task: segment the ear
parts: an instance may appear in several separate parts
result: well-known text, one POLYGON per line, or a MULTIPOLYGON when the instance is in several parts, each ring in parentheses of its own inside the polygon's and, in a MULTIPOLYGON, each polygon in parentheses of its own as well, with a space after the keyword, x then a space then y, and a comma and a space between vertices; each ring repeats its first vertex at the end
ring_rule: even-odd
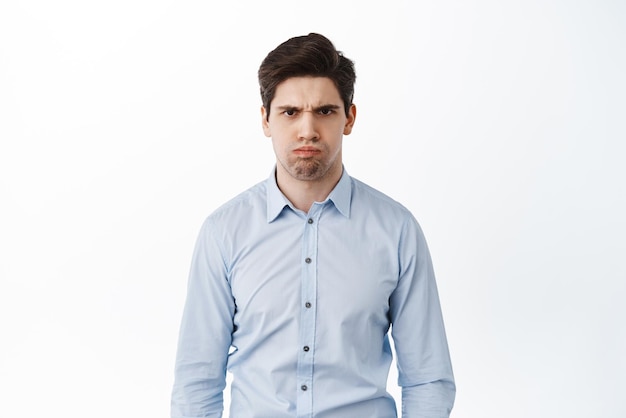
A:
POLYGON ((344 135, 348 135, 351 133, 356 117, 356 105, 352 104, 349 109, 346 121, 343 132, 344 135))
POLYGON ((261 107, 262 125, 263 131, 265 136, 267 137, 271 137, 271 131, 269 125, 267 112, 264 106, 261 107))

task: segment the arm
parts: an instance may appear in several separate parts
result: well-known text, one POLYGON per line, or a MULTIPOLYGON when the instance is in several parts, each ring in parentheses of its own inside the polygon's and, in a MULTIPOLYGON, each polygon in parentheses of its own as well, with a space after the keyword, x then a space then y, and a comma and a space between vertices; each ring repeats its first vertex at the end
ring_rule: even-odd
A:
POLYGON ((195 247, 188 283, 187 296, 180 330, 175 369, 175 379, 171 403, 171 418, 212 417, 218 418, 222 416, 227 356, 232 339, 234 311, 235 307, 227 276, 227 270, 222 251, 219 245, 210 221, 208 219, 202 228, 195 247))
POLYGON ((398 284, 390 299, 390 309, 392 325, 392 334, 396 351, 399 376, 398 382, 402 389, 402 418, 448 418, 454 402, 456 391, 436 284, 430 255, 422 232, 416 221, 412 217, 405 225, 399 249, 400 273, 398 284))

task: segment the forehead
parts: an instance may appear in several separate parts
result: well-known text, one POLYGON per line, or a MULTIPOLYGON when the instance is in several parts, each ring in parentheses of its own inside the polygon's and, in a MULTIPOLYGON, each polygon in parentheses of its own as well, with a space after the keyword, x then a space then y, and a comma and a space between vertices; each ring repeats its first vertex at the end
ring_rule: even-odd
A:
POLYGON ((307 76, 303 77, 291 77, 278 84, 270 107, 290 105, 301 107, 311 107, 323 105, 344 105, 339 92, 333 81, 329 78, 325 77, 314 77, 307 76))

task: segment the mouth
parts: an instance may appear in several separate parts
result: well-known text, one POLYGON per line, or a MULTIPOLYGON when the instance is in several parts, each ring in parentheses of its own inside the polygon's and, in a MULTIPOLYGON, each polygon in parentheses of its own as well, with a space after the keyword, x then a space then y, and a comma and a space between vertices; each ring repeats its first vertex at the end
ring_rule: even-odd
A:
POLYGON ((321 153, 321 152, 322 151, 317 148, 309 146, 305 146, 298 148, 293 151, 294 153, 295 154, 301 157, 312 157, 321 153))

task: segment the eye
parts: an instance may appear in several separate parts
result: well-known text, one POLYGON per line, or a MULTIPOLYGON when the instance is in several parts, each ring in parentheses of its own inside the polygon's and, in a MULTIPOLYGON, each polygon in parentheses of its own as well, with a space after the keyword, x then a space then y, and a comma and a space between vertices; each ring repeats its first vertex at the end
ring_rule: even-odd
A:
POLYGON ((319 110, 319 114, 326 116, 333 114, 335 112, 334 109, 330 108, 322 108, 319 110))
POLYGON ((296 109, 288 109, 281 112, 286 116, 291 117, 296 115, 297 112, 296 109))

